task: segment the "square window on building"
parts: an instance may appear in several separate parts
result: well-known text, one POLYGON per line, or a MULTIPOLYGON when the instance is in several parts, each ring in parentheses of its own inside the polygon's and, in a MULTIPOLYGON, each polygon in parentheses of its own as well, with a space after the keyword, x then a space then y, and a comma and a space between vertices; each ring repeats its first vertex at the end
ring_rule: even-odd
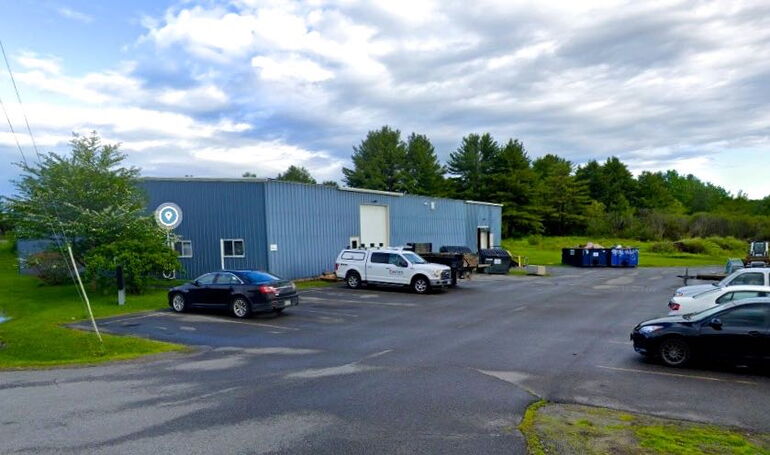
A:
POLYGON ((182 240, 174 242, 174 249, 177 253, 179 258, 191 258, 193 255, 192 242, 188 240, 182 240))
POLYGON ((245 257, 244 242, 242 239, 222 239, 223 245, 223 253, 224 257, 245 257))

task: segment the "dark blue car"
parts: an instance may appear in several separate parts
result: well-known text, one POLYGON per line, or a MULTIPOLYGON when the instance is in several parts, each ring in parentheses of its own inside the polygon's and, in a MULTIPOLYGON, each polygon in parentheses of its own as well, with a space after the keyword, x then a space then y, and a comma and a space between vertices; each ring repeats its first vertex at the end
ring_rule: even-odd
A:
POLYGON ((720 304, 697 313, 666 317, 645 321, 637 325, 631 333, 634 348, 638 353, 661 360, 664 364, 676 367, 685 365, 695 358, 714 360, 737 364, 770 362, 770 298, 751 298, 738 301, 720 304))
POLYGON ((281 313, 286 307, 299 305, 299 299, 295 285, 291 282, 265 272, 250 270, 228 270, 216 272, 207 273, 188 283, 170 289, 168 295, 169 306, 176 312, 184 312, 194 308, 216 308, 227 309, 235 316, 239 318, 248 318, 253 312, 272 312, 281 313))

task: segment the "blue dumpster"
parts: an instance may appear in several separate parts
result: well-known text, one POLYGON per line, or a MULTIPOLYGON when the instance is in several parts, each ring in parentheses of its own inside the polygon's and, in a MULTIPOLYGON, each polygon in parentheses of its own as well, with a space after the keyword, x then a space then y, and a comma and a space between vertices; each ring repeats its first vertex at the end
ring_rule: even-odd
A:
POLYGON ((638 248, 617 247, 611 249, 608 255, 609 259, 609 266, 614 267, 636 267, 638 264, 639 255, 638 248))
POLYGON ((586 267, 604 267, 608 265, 608 249, 593 248, 589 249, 582 249, 582 257, 581 266, 586 267))

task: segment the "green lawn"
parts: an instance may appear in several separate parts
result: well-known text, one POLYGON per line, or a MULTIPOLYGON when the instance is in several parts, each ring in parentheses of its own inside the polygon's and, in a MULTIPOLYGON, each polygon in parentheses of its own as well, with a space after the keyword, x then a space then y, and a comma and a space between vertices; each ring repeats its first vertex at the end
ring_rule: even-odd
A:
POLYGON ((304 289, 313 288, 324 287, 336 284, 336 282, 317 279, 311 279, 313 280, 295 281, 296 289, 304 289))
POLYGON ((643 267, 669 267, 708 266, 713 265, 723 267, 729 257, 743 257, 747 253, 743 250, 725 250, 717 254, 712 255, 683 253, 679 252, 667 254, 655 253, 648 250, 654 242, 644 242, 635 240, 612 238, 594 238, 571 236, 573 237, 536 237, 517 239, 504 239, 501 245, 515 256, 519 255, 528 258, 528 263, 535 265, 561 265, 561 252, 562 248, 574 247, 580 244, 584 244, 590 241, 608 247, 620 244, 626 246, 638 247, 640 251, 639 265, 643 267))
MULTIPOLYGON (((44 286, 34 277, 18 275, 15 255, 11 251, 8 243, 0 240, 0 288, 4 291, 0 296, 0 312, 11 319, 0 324, 0 368, 42 367, 67 364, 84 364, 135 358, 140 356, 187 349, 181 346, 133 337, 114 336, 103 334, 104 344, 100 345, 93 333, 64 328, 64 324, 87 318, 86 306, 79 298, 74 286, 44 286)), ((128 296, 126 306, 118 306, 114 295, 106 296, 89 293, 96 318, 135 312, 161 309, 167 307, 165 290, 157 289, 143 296, 128 296)))
POLYGON ((528 409, 519 428, 526 438, 529 453, 537 455, 546 454, 556 455, 563 454, 661 454, 684 455, 711 454, 738 455, 770 455, 770 435, 737 430, 618 411, 602 408, 570 404, 558 404, 539 401, 528 409))

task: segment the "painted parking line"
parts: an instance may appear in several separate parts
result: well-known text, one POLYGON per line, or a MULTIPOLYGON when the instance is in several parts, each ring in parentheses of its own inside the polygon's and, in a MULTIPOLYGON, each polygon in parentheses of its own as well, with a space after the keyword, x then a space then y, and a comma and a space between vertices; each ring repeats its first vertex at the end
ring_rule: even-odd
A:
POLYGON ((757 385, 759 384, 753 381, 731 379, 715 378, 715 377, 696 375, 692 375, 677 373, 654 371, 638 369, 614 367, 600 365, 596 365, 596 367, 609 370, 616 371, 634 373, 641 373, 664 376, 695 379, 716 382, 734 383, 748 385, 757 385))
POLYGON ((172 313, 162 314, 161 315, 169 317, 177 317, 186 322, 206 322, 240 324, 252 326, 259 326, 277 329, 293 331, 298 331, 301 329, 298 328, 282 326, 259 322, 234 320, 235 319, 226 319, 214 317, 200 317, 189 314, 180 315, 172 313))
POLYGON ((330 316, 341 317, 339 316, 346 317, 353 317, 357 319, 358 315, 350 313, 336 311, 332 310, 328 311, 322 311, 305 308, 304 307, 299 311, 303 312, 307 312, 324 315, 330 316))
POLYGON ((107 321, 97 321, 99 325, 104 325, 104 326, 128 321, 133 320, 156 316, 163 314, 164 313, 158 313, 154 312, 152 313, 144 314, 136 316, 132 316, 114 319, 107 321))
POLYGON ((301 300, 305 301, 330 304, 337 303, 350 303, 354 304, 375 305, 391 306, 404 307, 412 307, 417 305, 412 303, 390 302, 368 301, 353 300, 333 298, 325 298, 317 297, 303 296, 301 300))
POLYGON ((631 341, 622 341, 610 340, 606 343, 625 345, 630 345, 631 343, 631 341))

